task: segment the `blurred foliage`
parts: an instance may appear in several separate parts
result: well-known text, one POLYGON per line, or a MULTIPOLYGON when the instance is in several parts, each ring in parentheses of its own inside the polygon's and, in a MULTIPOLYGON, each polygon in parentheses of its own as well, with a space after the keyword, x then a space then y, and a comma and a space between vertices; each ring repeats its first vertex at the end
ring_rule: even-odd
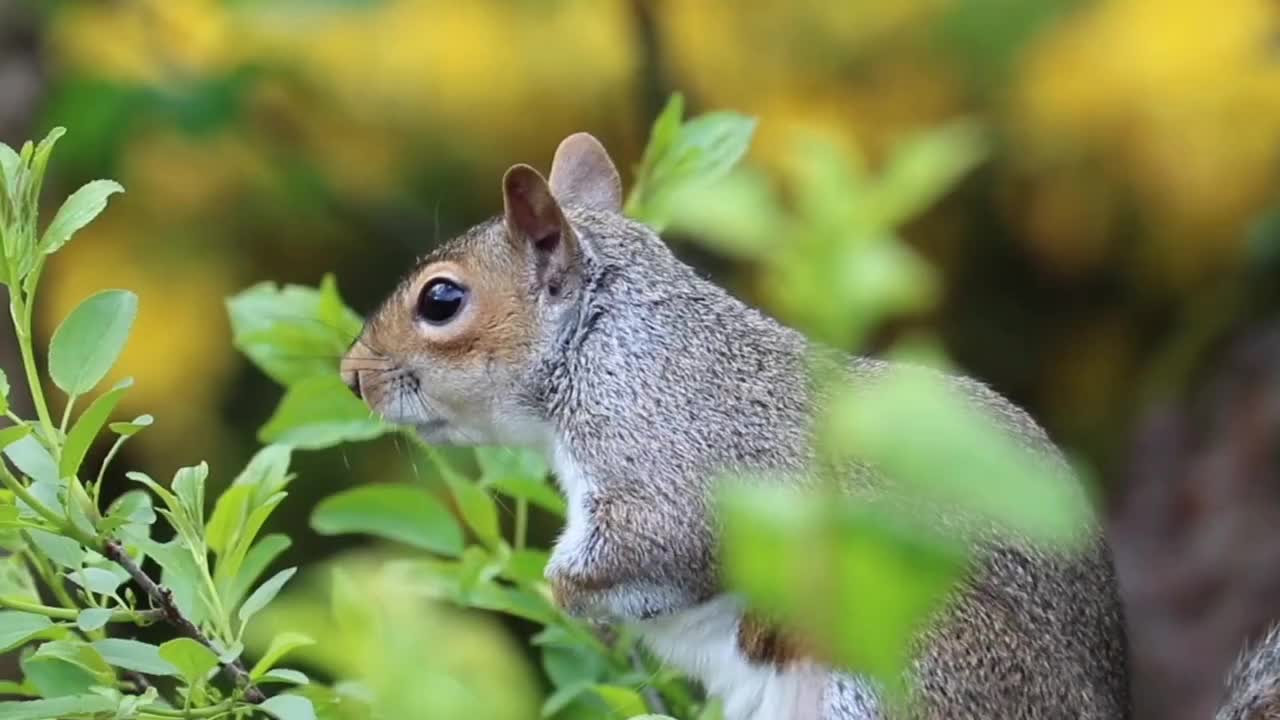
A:
MULTIPOLYGON (((1245 242, 1277 201, 1280 9, 1267 0, 1150 2, 1141 0, 911 0, 888 3, 634 1, 242 0, 25 2, 41 28, 38 43, 47 86, 40 125, 73 124, 48 185, 60 194, 94 177, 117 176, 130 188, 52 267, 34 332, 47 338, 82 298, 111 287, 131 287, 140 298, 133 334, 106 384, 139 378, 119 400, 121 414, 153 413, 156 422, 122 448, 120 460, 160 476, 200 455, 237 467, 268 437, 317 448, 353 432, 384 440, 293 459, 316 498, 363 478, 412 479, 457 505, 435 465, 364 414, 324 374, 352 330, 352 313, 312 316, 337 293, 310 287, 335 267, 352 307, 369 308, 419 253, 493 209, 497 176, 515 158, 546 162, 560 137, 585 128, 603 138, 621 164, 652 168, 641 138, 668 89, 681 87, 692 112, 731 106, 759 119, 748 165, 724 179, 659 198, 678 251, 745 298, 841 347, 876 347, 924 325, 961 364, 1035 410, 1059 438, 1082 448, 1109 474, 1137 403, 1181 390, 1199 355, 1241 318, 1274 311, 1274 296, 1247 290, 1275 286, 1274 244, 1245 242), (257 437, 276 395, 230 348, 239 347, 293 396, 257 437), (264 285, 226 321, 221 297, 269 278, 287 285, 264 285), (253 336, 290 338, 276 355, 253 336), (297 418, 315 414, 333 422, 297 430, 297 418), (823 302, 799 302, 814 285, 827 291, 823 302), (934 202, 961 177, 956 199, 934 202)), ((546 479, 533 471, 508 474, 488 487, 528 495, 521 516, 508 495, 496 507, 504 534, 522 517, 531 543, 548 540, 561 504, 546 479)), ((270 528, 308 537, 283 556, 290 563, 311 562, 338 547, 303 526, 312 503, 294 499, 280 507, 270 528)), ((117 472, 105 473, 104 499, 133 487, 117 472)), ((479 473, 475 458, 444 453, 467 478, 479 473)))

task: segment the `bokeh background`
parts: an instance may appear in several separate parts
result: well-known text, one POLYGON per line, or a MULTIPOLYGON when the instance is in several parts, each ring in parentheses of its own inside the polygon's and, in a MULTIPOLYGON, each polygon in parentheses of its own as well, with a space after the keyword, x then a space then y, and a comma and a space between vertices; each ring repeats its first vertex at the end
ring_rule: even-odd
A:
MULTIPOLYGON (((935 310, 882 330, 880 342, 921 326, 937 333, 958 365, 1027 407, 1097 475, 1128 603, 1140 717, 1206 718, 1216 703, 1226 666, 1244 643, 1280 614, 1280 249, 1280 6, 1273 0, 951 0, 736 2, 729 0, 0 0, 0 141, 14 144, 67 125, 48 186, 55 197, 94 177, 114 177, 129 190, 52 265, 39 326, 46 335, 82 297, 101 287, 129 287, 141 296, 136 332, 116 373, 139 379, 124 412, 151 412, 158 422, 129 446, 127 463, 159 476, 204 457, 226 482, 250 454, 280 391, 233 350, 223 298, 261 279, 313 284, 333 270, 348 302, 367 312, 420 252, 499 209, 498 180, 507 164, 524 160, 545 168, 559 138, 583 128, 602 138, 624 170, 638 162, 650 122, 671 91, 683 91, 691 113, 727 107, 760 117, 750 161, 769 169, 785 155, 792 130, 818 126, 859 147, 872 167, 906 136, 963 116, 980 121, 992 142, 988 159, 905 233, 942 274, 944 294, 935 310)), ((309 562, 342 549, 305 526, 315 500, 365 477, 389 478, 410 471, 389 440, 359 450, 298 456, 299 480, 278 521, 297 539, 289 561, 309 562)), ((750 300, 766 281, 735 262, 676 240, 676 251, 750 300)), ((0 343, 10 382, 18 380, 11 337, 0 343)))

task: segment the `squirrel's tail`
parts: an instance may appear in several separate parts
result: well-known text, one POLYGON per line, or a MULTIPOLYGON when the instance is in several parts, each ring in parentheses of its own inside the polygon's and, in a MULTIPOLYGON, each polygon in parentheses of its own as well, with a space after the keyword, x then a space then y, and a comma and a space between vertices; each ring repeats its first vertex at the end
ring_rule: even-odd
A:
POLYGON ((1272 627, 1258 643, 1242 654, 1228 676, 1225 701, 1214 720, 1280 720, 1280 624, 1272 627))

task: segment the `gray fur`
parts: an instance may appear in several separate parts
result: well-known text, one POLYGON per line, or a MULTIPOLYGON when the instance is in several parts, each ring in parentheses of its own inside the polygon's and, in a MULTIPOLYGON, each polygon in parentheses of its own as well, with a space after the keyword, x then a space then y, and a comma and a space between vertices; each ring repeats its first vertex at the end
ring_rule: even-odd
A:
MULTIPOLYGON (((563 208, 578 241, 571 277, 550 292, 538 286, 536 272, 525 272, 537 325, 524 366, 503 373, 514 381, 499 383, 506 422, 520 428, 497 439, 547 436, 545 451, 571 458, 584 515, 575 543, 558 542, 548 573, 572 611, 635 620, 665 617, 705 603, 723 591, 717 565, 717 531, 711 504, 715 478, 734 472, 798 477, 813 469, 811 416, 819 400, 807 378, 815 350, 802 335, 775 322, 695 274, 648 229, 613 212, 570 206, 563 208)), ((910 673, 917 692, 904 717, 1117 720, 1129 716, 1125 629, 1110 553, 1098 527, 1092 527, 1084 549, 1072 555, 1042 552, 1025 542, 981 536, 980 561, 917 641, 910 673)), ((1030 417, 981 383, 957 376, 950 385, 1014 437, 1039 453, 1074 488, 1076 481, 1053 443, 1030 417)), ((1276 701, 1276 634, 1236 672, 1221 720, 1277 717, 1253 711, 1276 701)), ((823 720, 862 720, 886 713, 870 683, 849 675, 829 671, 822 700, 823 720)), ((465 256, 507 257, 509 244, 501 222, 485 223, 434 253, 428 261, 465 256)), ((844 371, 854 388, 875 384, 889 367, 885 362, 818 352, 844 371)), ((870 467, 849 467, 847 480, 874 491, 881 481, 870 467)), ((392 322, 391 308, 373 322, 392 322)))

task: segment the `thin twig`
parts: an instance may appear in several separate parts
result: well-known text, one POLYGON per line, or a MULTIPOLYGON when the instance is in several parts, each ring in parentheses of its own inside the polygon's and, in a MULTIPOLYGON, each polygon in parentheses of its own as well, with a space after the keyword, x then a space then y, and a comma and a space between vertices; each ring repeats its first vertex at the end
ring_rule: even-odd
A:
MULTIPOLYGON (((153 605, 164 612, 165 620, 176 628, 182 634, 202 644, 218 655, 219 651, 192 622, 183 615, 177 606, 169 589, 158 584, 147 575, 127 553, 122 545, 117 541, 107 541, 104 547, 104 555, 124 568, 136 584, 150 599, 153 605)), ((248 673, 238 659, 220 664, 223 672, 236 686, 242 690, 247 701, 253 703, 261 703, 265 698, 261 691, 253 685, 248 673)))
MULTIPOLYGON (((651 712, 660 715, 669 715, 664 701, 657 689, 651 684, 646 684, 640 691, 646 702, 651 712)), ((633 669, 642 675, 648 675, 650 672, 644 663, 638 647, 631 650, 630 658, 633 669)))

